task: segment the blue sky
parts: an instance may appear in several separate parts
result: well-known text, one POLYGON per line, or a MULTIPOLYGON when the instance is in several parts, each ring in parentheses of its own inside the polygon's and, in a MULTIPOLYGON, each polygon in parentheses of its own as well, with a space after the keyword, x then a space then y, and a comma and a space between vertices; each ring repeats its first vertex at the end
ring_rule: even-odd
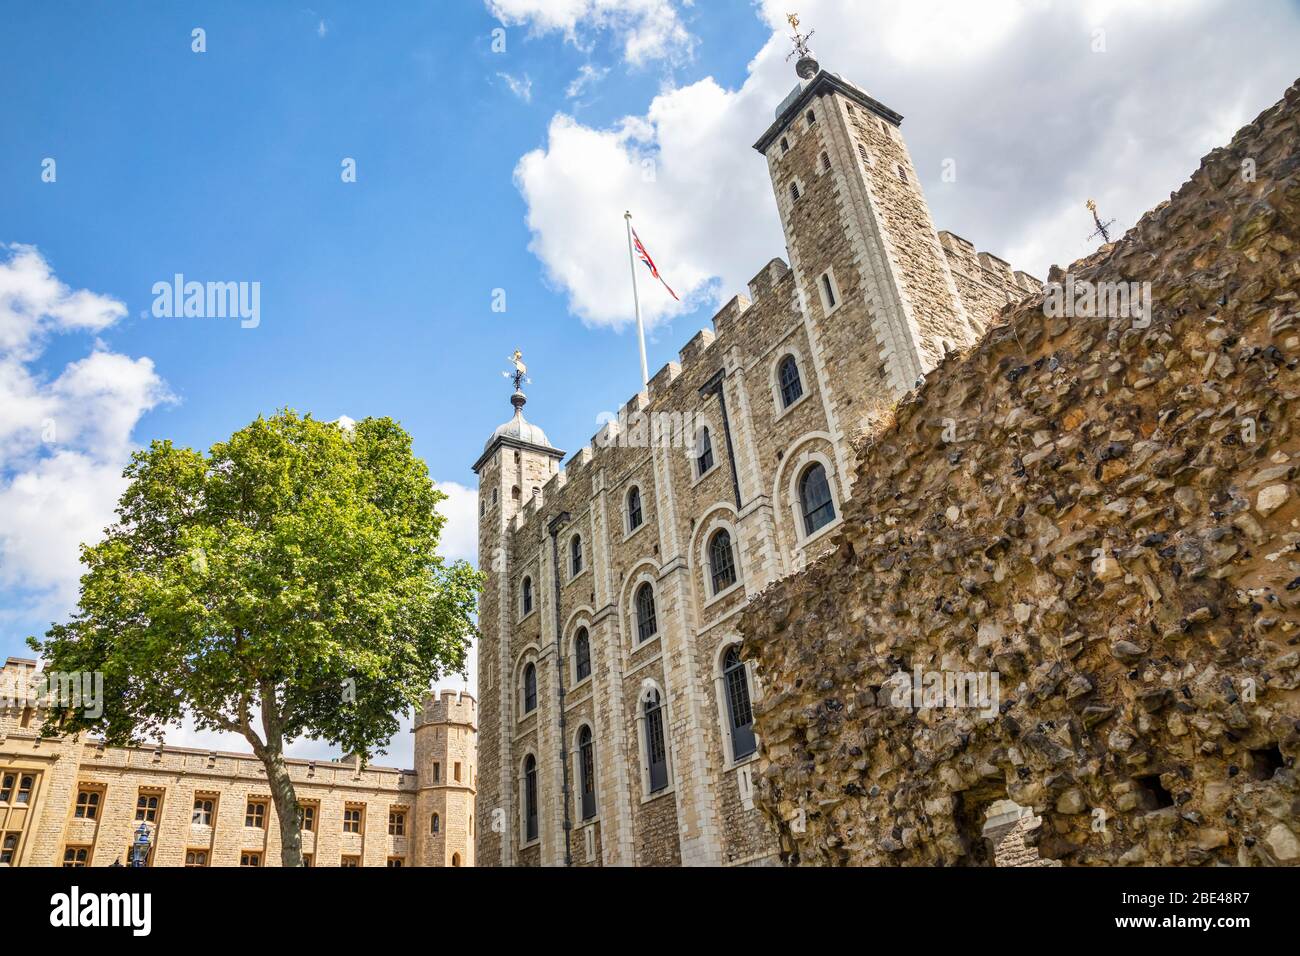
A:
MULTIPOLYGON (((633 207, 641 235, 685 304, 644 284, 653 373, 769 258, 784 252, 762 158, 750 148, 793 83, 780 4, 764 0, 447 0, 435 3, 17 3, 0 4, 0 271, 0 365, 0 654, 26 654, 22 639, 67 612, 75 593, 75 544, 106 524, 129 448, 159 437, 204 449, 257 416, 287 405, 323 418, 393 415, 452 496, 448 554, 474 558, 473 462, 494 427, 509 416, 506 357, 519 346, 530 368, 528 416, 572 453, 640 386, 620 211, 633 207), (154 319, 151 286, 180 272, 191 280, 260 282, 261 324, 250 330, 229 319, 154 319), (343 159, 356 160, 357 183, 341 182, 343 159), (191 51, 194 28, 206 31, 206 53, 191 51), (55 441, 34 438, 47 420, 58 425, 55 441), (56 181, 41 181, 45 159, 55 160, 56 181), (496 289, 505 290, 506 312, 491 310, 496 289)), ((1278 98, 1294 72, 1300 22, 1295 2, 1258 2, 1247 19, 1226 2, 1095 3, 808 0, 798 6, 823 62, 906 115, 903 128, 938 224, 1039 275, 1086 252, 1088 195, 1125 228, 1184 179, 1205 152, 1278 98), (957 182, 940 180, 942 161, 956 158, 957 182)))

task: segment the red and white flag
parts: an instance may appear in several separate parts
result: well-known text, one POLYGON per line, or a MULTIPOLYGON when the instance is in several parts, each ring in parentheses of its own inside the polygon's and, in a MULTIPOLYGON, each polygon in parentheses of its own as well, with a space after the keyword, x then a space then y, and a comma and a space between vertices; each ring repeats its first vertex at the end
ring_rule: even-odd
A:
POLYGON ((653 260, 647 251, 633 228, 632 233, 635 249, 641 260, 645 263, 653 277, 659 281, 675 300, 680 301, 677 295, 668 285, 659 272, 653 260))

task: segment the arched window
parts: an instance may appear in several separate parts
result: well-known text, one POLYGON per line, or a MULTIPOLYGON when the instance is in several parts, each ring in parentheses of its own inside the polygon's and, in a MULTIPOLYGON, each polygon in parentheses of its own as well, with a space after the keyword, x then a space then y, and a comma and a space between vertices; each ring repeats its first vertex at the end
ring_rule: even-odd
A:
POLYGON ((666 788, 668 783, 666 742, 665 738, 661 698, 657 691, 651 689, 643 704, 645 741, 647 760, 649 793, 656 793, 666 788))
POLYGON ((815 463, 805 471, 799 483, 799 495, 806 536, 812 534, 832 521, 835 517, 835 511, 825 470, 821 463, 815 463))
POLYGON ((591 669, 589 632, 584 626, 578 630, 574 640, 574 653, 575 681, 579 682, 590 676, 591 669))
POLYGON ((524 668, 523 689, 523 710, 525 714, 530 713, 537 708, 537 676, 535 664, 529 662, 524 668))
POLYGON ((594 742, 590 727, 584 725, 579 732, 579 767, 581 806, 581 816, 584 821, 592 819, 596 814, 594 753, 594 742))
POLYGON ((440 817, 438 813, 433 813, 431 820, 431 834, 440 834, 440 817))
POLYGON ((822 169, 825 173, 831 171, 831 162, 827 153, 822 151, 820 158, 822 169))
POLYGON ((785 137, 781 137, 780 143, 783 155, 788 153, 790 147, 788 141, 785 137))
POLYGON ((454 853, 452 859, 452 867, 461 867, 461 858, 459 853, 454 853))
POLYGON ((521 490, 518 486, 514 486, 511 493, 513 501, 518 502, 521 500, 521 490))
POLYGON ((629 532, 639 527, 643 522, 641 499, 640 493, 638 487, 632 487, 627 494, 627 519, 629 532))
POLYGON ((696 448, 697 455, 696 460, 697 476, 702 476, 714 466, 714 457, 709 429, 705 426, 699 430, 696 448))
POLYGON ((711 539, 708 550, 713 593, 716 595, 737 582, 737 576, 729 531, 724 529, 718 531, 711 539))
POLYGON ((583 566, 583 553, 581 537, 576 535, 571 539, 570 546, 570 554, 571 576, 576 576, 582 572, 583 566))
POLYGON ((525 843, 537 839, 538 833, 537 769, 535 757, 529 753, 524 762, 523 796, 525 819, 525 843))
POLYGON ((726 652, 723 663, 723 681, 729 719, 733 761, 738 761, 752 754, 757 747, 753 730, 753 715, 750 696, 747 668, 741 659, 738 645, 732 645, 726 652))
POLYGON ((533 594, 531 577, 526 576, 522 581, 521 592, 522 613, 526 615, 532 612, 533 606, 533 594))
POLYGON ((801 380, 797 363, 793 355, 787 355, 781 361, 778 371, 778 380, 783 408, 788 408, 803 395, 801 380))
POLYGON ((636 593, 635 602, 637 625, 638 643, 642 643, 648 640, 657 633, 656 607, 653 589, 649 582, 641 584, 636 593))
POLYGON ((797 182, 792 182, 789 187, 790 195, 792 202, 797 202, 800 197, 800 191, 797 182))

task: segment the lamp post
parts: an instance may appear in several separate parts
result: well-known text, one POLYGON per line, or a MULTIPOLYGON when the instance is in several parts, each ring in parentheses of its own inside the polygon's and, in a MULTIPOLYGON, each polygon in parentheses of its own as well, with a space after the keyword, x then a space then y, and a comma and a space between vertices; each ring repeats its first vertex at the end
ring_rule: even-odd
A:
POLYGON ((151 831, 148 822, 142 822, 135 832, 135 837, 130 850, 129 858, 131 867, 145 867, 151 847, 151 831))

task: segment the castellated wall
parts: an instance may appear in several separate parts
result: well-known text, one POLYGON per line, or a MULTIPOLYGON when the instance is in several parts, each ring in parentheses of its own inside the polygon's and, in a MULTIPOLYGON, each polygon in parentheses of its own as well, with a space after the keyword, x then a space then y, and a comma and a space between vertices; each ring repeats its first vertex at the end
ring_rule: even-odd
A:
POLYGON ((772 585, 747 608, 739 626, 765 689, 756 716, 761 745, 755 800, 777 831, 786 863, 896 865, 983 863, 1012 847, 990 853, 989 810, 1010 800, 1042 819, 1032 830, 1017 822, 1045 860, 1066 864, 1300 864, 1300 796, 1294 764, 1300 749, 1300 442, 1295 425, 1300 376, 1300 91, 1298 83, 1123 238, 1070 268, 1075 280, 1151 282, 1154 305, 1149 326, 1139 318, 1045 317, 1042 294, 1008 309, 969 355, 948 358, 861 452, 853 496, 830 553, 811 568, 772 585), (891 694, 896 673, 999 675, 992 712, 891 694))

